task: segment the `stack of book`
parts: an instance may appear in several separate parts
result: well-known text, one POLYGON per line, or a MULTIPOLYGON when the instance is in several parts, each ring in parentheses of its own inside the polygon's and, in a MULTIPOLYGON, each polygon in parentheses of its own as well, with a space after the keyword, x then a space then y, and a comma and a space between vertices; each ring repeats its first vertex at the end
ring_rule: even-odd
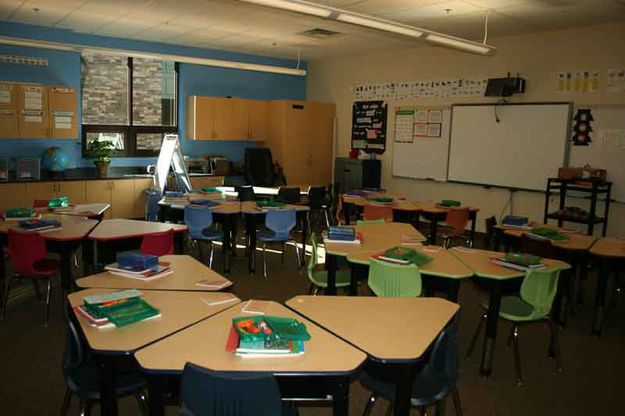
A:
POLYGON ((414 264, 418 266, 423 266, 432 260, 432 257, 408 247, 397 246, 388 249, 383 252, 373 255, 372 258, 392 263, 405 265, 410 264, 414 264))
POLYGON ((156 279, 172 273, 173 271, 169 262, 159 262, 157 256, 149 255, 134 251, 128 252, 122 252, 117 254, 117 262, 105 266, 105 270, 109 271, 110 273, 118 276, 147 281, 156 279))
POLYGON ((269 316, 254 316, 250 317, 241 317, 233 318, 231 327, 226 345, 226 351, 234 353, 239 356, 248 358, 259 357, 293 356, 302 355, 305 351, 304 344, 310 337, 305 325, 293 318, 269 316))
POLYGON ((51 231, 56 231, 62 229, 61 224, 58 220, 48 219, 30 219, 28 220, 21 220, 18 222, 19 226, 18 228, 22 231, 42 232, 51 231))
POLYGON ((4 211, 4 216, 5 220, 11 220, 16 221, 32 219, 36 216, 35 210, 32 208, 11 208, 4 211))
POLYGON ((529 254, 515 253, 506 253, 503 257, 491 259, 491 262, 502 266, 517 270, 525 271, 532 270, 537 270, 542 269, 546 267, 542 262, 542 258, 541 257, 529 254))
POLYGON ((565 234, 561 233, 557 230, 551 228, 545 227, 534 227, 527 233, 527 235, 536 239, 541 239, 555 241, 566 241, 570 238, 565 234))
POLYGON ((327 234, 324 239, 324 243, 345 243, 358 244, 362 241, 362 237, 358 235, 353 227, 344 227, 332 226, 327 229, 327 234))
POLYGON ((502 220, 502 225, 507 227, 516 228, 527 228, 529 222, 529 218, 524 216, 520 216, 506 215, 502 220))
POLYGON ((161 316, 160 311, 149 304, 141 298, 142 294, 138 290, 132 289, 94 295, 83 297, 83 305, 73 308, 77 313, 87 319, 89 325, 100 329, 116 327, 122 327, 134 323, 157 318, 161 316))

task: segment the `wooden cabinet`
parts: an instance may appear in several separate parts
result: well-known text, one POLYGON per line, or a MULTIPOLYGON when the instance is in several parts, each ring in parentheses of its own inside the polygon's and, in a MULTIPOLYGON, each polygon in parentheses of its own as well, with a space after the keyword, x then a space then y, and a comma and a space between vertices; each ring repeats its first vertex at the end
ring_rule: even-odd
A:
POLYGON ((194 140, 259 140, 266 138, 268 101, 256 100, 250 100, 238 98, 212 97, 190 96, 187 101, 187 136, 194 140))
POLYGON ((41 199, 48 200, 64 196, 68 197, 70 203, 75 204, 85 203, 86 199, 85 188, 85 181, 60 181, 58 182, 31 182, 24 184, 26 191, 26 199, 29 206, 37 199, 41 199))
POLYGON ((204 187, 213 187, 222 186, 224 178, 223 176, 190 176, 191 183, 194 190, 200 190, 204 187))
POLYGON ((31 182, 24 184, 26 188, 26 197, 28 206, 32 206, 34 200, 48 200, 56 198, 56 192, 57 182, 31 182))
POLYGON ((26 189, 26 184, 20 183, 5 183, 0 185, 0 212, 10 208, 15 208, 28 207, 32 206, 32 201, 27 200, 26 189))
POLYGON ((215 112, 215 98, 211 97, 195 96, 189 96, 187 100, 187 117, 186 127, 187 137, 196 140, 210 140, 215 138, 215 128, 214 124, 215 112))
POLYGON ((269 128, 269 102, 262 100, 246 100, 248 117, 247 134, 248 139, 261 140, 267 139, 269 128))
POLYGON ((146 211, 147 196, 145 190, 153 188, 153 180, 150 178, 140 179, 134 179, 134 192, 136 197, 134 207, 134 218, 145 219, 146 211))
MULTIPOLYGON (((111 195, 111 180, 91 180, 85 181, 86 191, 86 203, 105 203, 112 204, 111 195)), ((106 211, 103 218, 108 219, 113 218, 112 213, 113 210, 111 205, 111 208, 106 211)))
POLYGON ((86 181, 63 181, 56 183, 57 191, 57 196, 67 196, 71 204, 81 204, 86 202, 86 181))
POLYGON ((135 193, 134 180, 132 179, 124 179, 122 180, 111 180, 111 209, 113 218, 133 218, 135 214, 135 203, 139 196, 135 193))

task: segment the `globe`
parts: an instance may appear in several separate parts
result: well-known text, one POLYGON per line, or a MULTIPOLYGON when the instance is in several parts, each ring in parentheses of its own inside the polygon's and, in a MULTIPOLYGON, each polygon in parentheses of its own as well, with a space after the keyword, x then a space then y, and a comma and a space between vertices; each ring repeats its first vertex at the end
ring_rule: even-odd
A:
POLYGON ((43 168, 49 171, 56 172, 62 172, 68 167, 69 163, 69 158, 66 152, 60 147, 56 146, 48 147, 43 153, 42 158, 42 164, 43 168))

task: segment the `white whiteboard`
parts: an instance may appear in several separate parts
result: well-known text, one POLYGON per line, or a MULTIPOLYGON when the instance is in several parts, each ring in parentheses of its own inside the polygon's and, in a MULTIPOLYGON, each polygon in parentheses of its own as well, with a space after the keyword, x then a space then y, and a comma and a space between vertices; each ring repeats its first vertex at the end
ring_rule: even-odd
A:
POLYGON ((592 167, 607 169, 607 180, 613 182, 611 198, 625 203, 625 106, 606 106, 602 107, 580 106, 580 108, 589 108, 594 119, 591 123, 593 130, 591 137, 592 141, 590 146, 571 146, 569 166, 582 167, 588 164, 592 167))
POLYGON ((566 166, 568 135, 570 124, 570 103, 565 103, 551 104, 460 105, 452 106, 452 123, 449 156, 448 180, 469 183, 533 190, 544 190, 548 177, 556 177, 559 167, 566 166))
POLYGON ((451 113, 450 108, 441 108, 437 108, 442 111, 441 136, 436 138, 424 137, 415 137, 411 143, 405 143, 397 142, 393 136, 393 148, 392 171, 393 176, 421 179, 432 179, 445 181, 447 177, 447 162, 449 146, 451 113))

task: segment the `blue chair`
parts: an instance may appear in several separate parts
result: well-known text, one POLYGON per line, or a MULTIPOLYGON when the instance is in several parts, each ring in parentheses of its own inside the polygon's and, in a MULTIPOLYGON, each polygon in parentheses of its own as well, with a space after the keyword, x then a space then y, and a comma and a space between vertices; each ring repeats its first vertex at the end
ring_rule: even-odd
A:
POLYGON ((162 196, 160 192, 155 190, 150 189, 146 189, 144 192, 146 193, 146 221, 157 222, 158 220, 158 214, 160 210, 160 207, 158 203, 161 199, 162 196))
MULTIPOLYGON (((269 210, 266 215, 265 221, 265 225, 268 230, 259 232, 257 235, 257 239, 263 242, 263 269, 264 277, 267 278, 266 249, 267 243, 274 242, 279 242, 283 244, 282 255, 282 262, 284 259, 284 254, 286 247, 286 243, 291 240, 291 232, 296 225, 296 213, 295 209, 281 210, 269 210)), ((297 255, 298 268, 300 266, 299 259, 300 259, 299 246, 295 244, 297 255)))
POLYGON ((186 205, 184 212, 184 221, 188 228, 188 237, 193 242, 198 243, 198 249, 200 260, 202 257, 202 252, 200 243, 204 241, 208 242, 210 246, 209 263, 209 267, 212 267, 214 249, 213 246, 213 242, 223 239, 223 232, 219 230, 213 230, 209 229, 213 223, 212 211, 208 207, 200 206, 186 205))
POLYGON ((264 416, 295 415, 293 408, 288 406, 283 406, 281 400, 281 392, 277 383, 272 374, 259 372, 215 372, 187 362, 184 369, 181 383, 180 404, 180 414, 186 416, 245 416, 249 415, 264 416))
MULTIPOLYGON (((444 414, 444 400, 448 395, 452 394, 456 415, 462 415, 462 410, 459 393, 456 385, 458 376, 457 333, 457 317, 455 317, 439 335, 435 342, 430 355, 430 361, 417 376, 413 384, 411 399, 411 405, 420 409, 420 413, 424 415, 426 406, 436 405, 436 415, 444 414)), ((380 381, 364 370, 360 380, 363 387, 373 391, 365 407, 364 415, 369 415, 378 397, 383 397, 393 403, 395 398, 395 386, 391 383, 380 381)))
MULTIPOLYGON (((80 414, 89 414, 94 403, 100 402, 100 384, 98 364, 86 352, 81 339, 72 320, 68 317, 67 345, 63 356, 62 367, 63 373, 67 386, 60 415, 67 415, 72 396, 76 395, 80 401, 80 414)), ((148 384, 139 371, 130 368, 116 368, 115 379, 115 394, 117 398, 134 395, 137 400, 142 415, 148 415, 146 396, 144 392, 148 384)))

